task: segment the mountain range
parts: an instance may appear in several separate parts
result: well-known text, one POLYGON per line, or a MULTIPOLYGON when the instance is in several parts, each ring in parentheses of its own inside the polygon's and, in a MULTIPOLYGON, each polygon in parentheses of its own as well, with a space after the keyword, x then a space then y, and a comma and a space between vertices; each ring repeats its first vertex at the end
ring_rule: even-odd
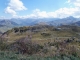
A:
POLYGON ((79 25, 78 21, 80 21, 80 18, 75 18, 71 16, 68 16, 70 17, 59 19, 61 18, 45 18, 33 19, 34 18, 23 19, 17 18, 18 19, 13 19, 9 20, 12 21, 20 25, 21 26, 28 26, 38 24, 43 22, 44 23, 48 24, 49 25, 58 26, 63 25, 76 24, 78 23, 79 25))
POLYGON ((11 27, 19 25, 17 23, 10 20, 0 20, 0 26, 6 26, 11 27))
MULTIPOLYGON (((61 18, 35 18, 37 19, 33 18, 27 18, 25 19, 19 18, 5 19, 0 19, 0 28, 6 27, 9 28, 17 27, 22 26, 29 26, 39 24, 45 24, 43 23, 50 25, 56 26, 65 25, 73 25, 80 26, 80 18, 75 18, 71 16, 68 16, 70 17, 59 19, 61 18)), ((6 28, 6 30, 7 30, 7 29, 6 28)))

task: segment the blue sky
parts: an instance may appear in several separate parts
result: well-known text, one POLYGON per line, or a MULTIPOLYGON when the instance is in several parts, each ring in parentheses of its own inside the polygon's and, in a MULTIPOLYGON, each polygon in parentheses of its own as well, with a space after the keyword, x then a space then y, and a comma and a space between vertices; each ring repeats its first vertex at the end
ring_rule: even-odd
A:
POLYGON ((79 14, 80 10, 79 12, 80 8, 80 0, 1 0, 0 3, 0 18, 62 18, 70 16, 79 17, 80 17, 80 12, 79 14))

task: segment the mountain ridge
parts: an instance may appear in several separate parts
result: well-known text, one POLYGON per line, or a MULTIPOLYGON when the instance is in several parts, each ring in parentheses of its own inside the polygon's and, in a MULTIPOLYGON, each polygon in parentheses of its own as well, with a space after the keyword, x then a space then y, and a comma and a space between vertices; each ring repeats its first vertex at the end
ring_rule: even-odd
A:
POLYGON ((14 26, 16 27, 19 26, 28 26, 35 25, 42 22, 47 24, 50 25, 56 26, 65 25, 69 25, 77 22, 80 21, 80 18, 75 18, 72 16, 68 16, 70 17, 62 18, 63 19, 57 18, 38 18, 40 19, 36 18, 38 19, 31 18, 23 19, 19 18, 5 19, 0 19, 0 25, 7 26, 12 26, 10 27, 14 26))

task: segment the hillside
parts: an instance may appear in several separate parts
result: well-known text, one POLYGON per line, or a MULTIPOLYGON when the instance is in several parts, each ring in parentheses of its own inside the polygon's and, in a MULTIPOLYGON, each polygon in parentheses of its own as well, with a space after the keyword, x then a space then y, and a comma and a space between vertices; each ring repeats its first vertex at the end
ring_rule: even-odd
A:
POLYGON ((0 20, 0 31, 3 32, 4 32, 14 27, 20 26, 18 24, 12 21, 8 20, 0 20))
POLYGON ((80 21, 73 23, 72 25, 80 26, 80 21))
POLYGON ((38 24, 40 25, 28 26, 30 27, 26 26, 24 27, 14 28, 10 30, 9 30, 3 34, 7 34, 9 38, 9 40, 12 40, 10 41, 15 40, 22 38, 22 37, 26 37, 26 35, 31 35, 33 40, 43 40, 52 39, 52 40, 60 37, 62 39, 67 39, 73 37, 79 38, 80 28, 80 27, 67 25, 64 25, 57 27, 52 26, 48 25, 42 25, 38 24), (14 39, 14 37, 15 37, 15 38, 14 39))
MULTIPOLYGON (((34 59, 35 59, 35 56, 39 57, 40 59, 40 57, 44 59, 48 59, 46 58, 50 57, 50 59, 55 59, 55 60, 59 59, 63 60, 61 59, 65 59, 65 58, 62 57, 66 57, 66 59, 70 59, 70 60, 76 58, 74 59, 78 59, 79 60, 80 58, 80 39, 79 41, 80 37, 79 38, 80 34, 80 27, 74 26, 64 25, 57 27, 52 26, 48 25, 43 25, 39 24, 39 25, 30 26, 26 26, 22 27, 14 28, 3 33, 0 37, 1 44, 0 45, 0 51, 1 49, 0 55, 2 51, 2 54, 4 50, 5 51, 4 54, 9 53, 9 54, 13 53, 14 54, 9 57, 7 54, 7 56, 8 58, 6 59, 10 59, 11 56, 16 57, 12 59, 18 59, 16 58, 23 59, 18 56, 20 55, 24 57, 24 59, 28 59, 29 55, 31 60, 33 55, 34 59), (16 56, 14 55, 15 53, 16 55, 16 56)), ((2 59, 1 56, 0 58, 2 59)), ((37 57, 36 59, 38 59, 37 57)))
POLYGON ((42 24, 38 24, 40 25, 28 26, 20 27, 12 28, 12 29, 7 31, 3 33, 1 33, 0 38, 0 53, 2 57, 0 57, 2 60, 3 56, 3 55, 7 57, 4 57, 4 58, 9 60, 10 59, 16 60, 23 59, 30 59, 32 60, 34 57, 34 60, 37 59, 41 59, 39 60, 45 59, 43 60, 49 59, 56 60, 58 59, 63 60, 61 59, 65 60, 67 59, 72 60, 70 59, 80 60, 80 36, 79 38, 80 34, 79 35, 80 31, 80 27, 68 25, 64 25, 57 27, 55 27, 50 25, 42 24), (6 54, 8 53, 9 55, 6 54), (20 57, 21 56, 23 57, 20 57))

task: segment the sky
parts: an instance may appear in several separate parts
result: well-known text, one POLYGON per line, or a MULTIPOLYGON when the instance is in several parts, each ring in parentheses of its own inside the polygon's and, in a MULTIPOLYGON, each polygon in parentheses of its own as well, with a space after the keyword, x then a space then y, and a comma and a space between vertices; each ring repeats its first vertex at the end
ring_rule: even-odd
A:
POLYGON ((79 18, 80 16, 80 0, 0 0, 0 18, 63 18, 71 16, 79 18))

